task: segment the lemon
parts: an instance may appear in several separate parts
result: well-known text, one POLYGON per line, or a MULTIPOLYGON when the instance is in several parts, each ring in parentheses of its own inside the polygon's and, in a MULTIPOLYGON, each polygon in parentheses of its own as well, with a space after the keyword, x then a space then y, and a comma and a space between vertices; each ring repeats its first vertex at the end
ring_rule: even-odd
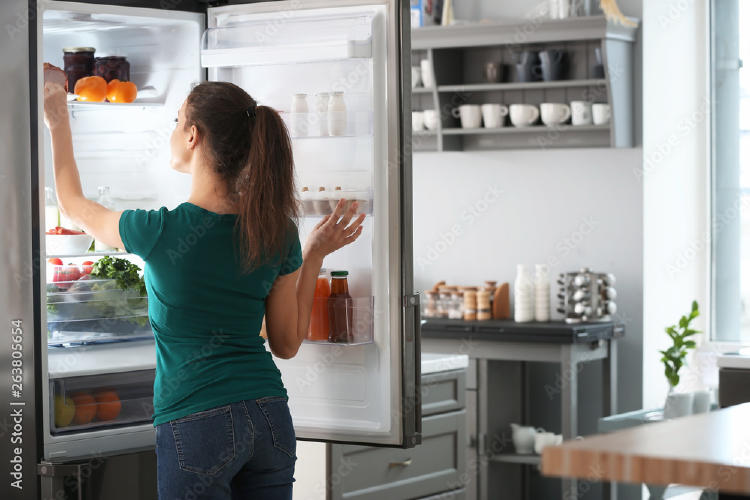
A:
POLYGON ((56 395, 54 400, 55 414, 55 427, 61 428, 70 425, 74 417, 76 408, 72 399, 60 395, 56 395))

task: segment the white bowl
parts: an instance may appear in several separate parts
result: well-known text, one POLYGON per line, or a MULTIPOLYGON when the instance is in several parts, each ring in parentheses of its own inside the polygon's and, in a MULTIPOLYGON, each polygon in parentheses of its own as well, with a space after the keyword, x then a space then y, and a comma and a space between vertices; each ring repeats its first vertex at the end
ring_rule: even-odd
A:
POLYGON ((85 254, 88 250, 93 240, 92 236, 86 234, 76 235, 61 235, 53 234, 51 235, 45 235, 46 245, 46 253, 49 255, 76 255, 85 254))

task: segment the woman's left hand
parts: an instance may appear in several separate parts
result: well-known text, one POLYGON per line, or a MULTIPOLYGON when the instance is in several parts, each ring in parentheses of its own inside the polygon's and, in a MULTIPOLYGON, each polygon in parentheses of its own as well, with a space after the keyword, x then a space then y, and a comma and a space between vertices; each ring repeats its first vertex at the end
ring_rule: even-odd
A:
POLYGON ((68 118, 67 101, 67 93, 63 87, 56 83, 46 82, 44 88, 44 120, 47 126, 50 130, 63 123, 67 122, 68 118))

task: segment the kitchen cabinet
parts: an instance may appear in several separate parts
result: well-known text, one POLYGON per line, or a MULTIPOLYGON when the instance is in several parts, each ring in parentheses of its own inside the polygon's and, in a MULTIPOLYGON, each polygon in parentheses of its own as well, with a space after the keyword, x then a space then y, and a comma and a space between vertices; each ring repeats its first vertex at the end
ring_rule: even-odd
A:
POLYGON ((466 380, 467 355, 439 355, 423 353, 421 383, 422 443, 413 449, 401 449, 332 443, 311 448, 309 443, 298 442, 298 458, 294 498, 298 500, 327 499, 331 500, 346 499, 370 500, 418 498, 423 499, 460 499, 469 498, 465 484, 467 439, 466 380), (318 467, 323 462, 326 467, 318 467), (312 468, 316 474, 310 474, 312 468))
POLYGON ((420 67, 423 60, 427 61, 435 82, 431 87, 418 86, 412 89, 412 110, 439 110, 435 129, 413 131, 412 151, 440 151, 561 148, 566 147, 632 147, 634 143, 633 92, 633 50, 637 29, 611 24, 602 15, 558 20, 531 19, 516 23, 489 23, 426 27, 412 30, 412 67, 420 67), (611 116, 609 123, 601 125, 536 125, 519 128, 512 125, 508 118, 505 126, 494 128, 461 128, 460 121, 451 114, 460 105, 489 103, 538 105, 543 102, 568 103, 575 100, 610 104, 611 116), (569 62, 565 80, 518 82, 515 73, 514 60, 522 51, 538 51, 547 49, 563 49, 569 62), (498 83, 489 83, 484 77, 484 65, 489 62, 500 62, 500 77, 498 83), (596 70, 599 57, 602 65, 596 70))

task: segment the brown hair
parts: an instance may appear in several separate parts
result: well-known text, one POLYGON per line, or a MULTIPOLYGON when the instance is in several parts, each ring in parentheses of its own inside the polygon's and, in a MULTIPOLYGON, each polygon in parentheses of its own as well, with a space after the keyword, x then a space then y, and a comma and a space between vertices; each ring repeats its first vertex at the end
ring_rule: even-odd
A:
POLYGON ((298 205, 295 197, 293 156, 291 141, 286 127, 280 115, 271 107, 260 105, 240 87, 228 82, 204 82, 193 88, 186 101, 186 128, 195 125, 206 146, 206 150, 215 171, 227 182, 228 190, 238 203, 239 213, 236 225, 236 243, 241 253, 243 267, 248 270, 278 258, 288 244, 291 231, 297 231, 298 205))

